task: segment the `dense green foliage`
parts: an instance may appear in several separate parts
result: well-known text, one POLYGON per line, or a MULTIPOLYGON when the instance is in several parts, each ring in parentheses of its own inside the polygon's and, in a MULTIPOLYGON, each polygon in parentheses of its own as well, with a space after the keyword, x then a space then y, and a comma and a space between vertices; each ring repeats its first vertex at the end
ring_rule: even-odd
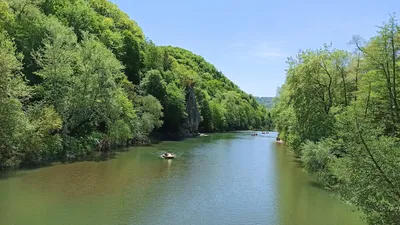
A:
POLYGON ((104 151, 122 145, 147 142, 150 133, 154 131, 169 132, 180 132, 184 119, 188 116, 186 99, 190 91, 195 94, 201 117, 200 130, 209 132, 271 127, 271 119, 265 108, 258 104, 255 99, 242 91, 213 66, 201 57, 181 48, 157 46, 145 37, 139 26, 113 4, 106 0, 2 0, 0 4, 0 160, 0 168, 17 167, 22 164, 35 164, 49 162, 56 159, 67 160, 79 159, 93 153, 93 150, 104 151))
POLYGON ((369 224, 400 224, 400 158, 399 131, 400 114, 398 93, 400 74, 400 60, 399 56, 400 44, 400 30, 395 18, 391 17, 387 23, 380 27, 376 36, 367 41, 363 41, 358 37, 353 38, 352 43, 355 47, 355 52, 351 53, 325 46, 321 49, 302 51, 294 58, 289 58, 286 82, 280 90, 273 110, 274 120, 281 137, 302 160, 307 171, 315 174, 319 182, 327 187, 336 189, 344 200, 353 204, 365 213, 365 217, 369 224))
POLYGON ((161 53, 153 54, 162 56, 158 63, 152 60, 154 65, 159 65, 158 69, 161 73, 166 83, 173 84, 184 92, 186 86, 193 85, 200 110, 202 118, 200 125, 200 130, 207 132, 216 131, 223 131, 244 129, 263 128, 270 129, 273 124, 265 107, 259 105, 254 97, 243 92, 212 65, 208 63, 201 57, 181 48, 168 46, 158 48, 161 53))
POLYGON ((256 101, 260 104, 268 108, 272 108, 273 106, 273 99, 275 98, 271 97, 255 97, 256 101))

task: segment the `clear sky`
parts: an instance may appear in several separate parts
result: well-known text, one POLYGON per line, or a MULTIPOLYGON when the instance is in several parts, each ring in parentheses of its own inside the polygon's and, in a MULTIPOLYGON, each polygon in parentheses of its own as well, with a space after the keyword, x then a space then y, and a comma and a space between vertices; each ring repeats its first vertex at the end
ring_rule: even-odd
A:
POLYGON ((369 38, 375 34, 377 30, 376 26, 380 25, 389 18, 387 14, 395 12, 399 15, 400 3, 396 0, 312 0, 278 0, 274 1, 266 0, 202 0, 198 1, 184 0, 111 0, 116 4, 134 20, 139 24, 146 36, 152 40, 158 45, 170 45, 184 48, 204 57, 208 61, 213 64, 242 89, 248 93, 258 96, 275 96, 277 87, 284 83, 287 56, 295 56, 299 49, 318 48, 324 44, 332 42, 334 47, 351 50, 353 48, 347 45, 353 35, 360 35, 365 38, 369 38))

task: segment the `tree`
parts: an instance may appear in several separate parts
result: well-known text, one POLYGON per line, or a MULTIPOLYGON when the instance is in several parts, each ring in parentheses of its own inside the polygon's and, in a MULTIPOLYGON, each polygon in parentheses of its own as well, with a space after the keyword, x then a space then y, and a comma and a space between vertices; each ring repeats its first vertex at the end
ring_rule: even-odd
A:
POLYGON ((147 72, 146 73, 144 79, 142 80, 140 85, 143 90, 144 90, 146 94, 149 94, 155 97, 163 104, 165 104, 166 99, 167 95, 167 85, 162 76, 159 70, 151 70, 147 72))
POLYGON ((183 90, 179 88, 174 84, 168 84, 166 89, 167 93, 167 97, 164 108, 164 129, 171 131, 178 131, 183 119, 184 119, 186 115, 185 98, 184 90, 183 90))
POLYGON ((1 167, 11 167, 18 166, 21 162, 23 157, 22 152, 26 148, 20 140, 25 139, 28 131, 29 121, 22 109, 22 101, 29 96, 30 92, 20 72, 21 62, 17 59, 14 45, 7 36, 7 35, 4 31, 0 33, 0 143, 0 163, 1 167))
POLYGON ((16 54, 14 45, 3 31, 0 35, 0 143, 0 167, 17 167, 22 163, 43 162, 53 157, 58 153, 61 144, 59 136, 50 132, 61 128, 61 122, 59 117, 52 108, 46 108, 30 107, 28 112, 25 112, 23 103, 27 101, 31 93, 31 89, 27 86, 23 77, 20 72, 21 68, 20 55, 16 54))
MULTIPOLYGON (((123 67, 113 54, 103 45, 88 35, 85 36, 80 45, 77 44, 73 33, 68 32, 64 33, 59 31, 56 35, 45 41, 44 47, 39 53, 37 59, 42 68, 37 74, 41 76, 43 81, 39 89, 43 92, 45 104, 54 105, 58 113, 62 116, 63 124, 63 135, 78 138, 86 138, 93 134, 100 139, 104 138, 110 144, 121 144, 132 136, 132 121, 135 117, 132 103, 128 98, 122 87, 121 81, 125 78, 122 72, 123 67)), ((90 146, 94 144, 97 140, 92 140, 94 141, 90 146)))
POLYGON ((163 109, 162 105, 160 103, 156 98, 151 95, 146 95, 148 96, 141 96, 137 98, 135 108, 137 109, 138 113, 139 121, 138 121, 140 129, 139 130, 142 134, 143 135, 147 135, 152 131, 161 127, 163 123, 162 119, 163 115, 162 109, 163 109))
POLYGON ((210 98, 206 91, 205 91, 198 88, 195 89, 196 93, 196 98, 198 102, 200 109, 200 111, 202 118, 200 125, 199 124, 200 129, 201 129, 207 132, 214 130, 214 127, 212 113, 210 103, 210 98))
POLYGON ((272 111, 274 120, 280 136, 301 158, 306 170, 316 175, 318 181, 326 187, 336 189, 342 198, 364 212, 368 224, 400 224, 400 216, 400 179, 397 172, 400 168, 398 117, 399 112, 397 95, 399 74, 398 73, 399 62, 398 53, 400 46, 400 31, 395 17, 391 15, 389 22, 380 27, 377 35, 366 42, 362 41, 360 37, 354 37, 352 41, 356 48, 353 55, 345 51, 332 49, 328 45, 319 50, 302 51, 295 59, 289 59, 286 82, 280 90, 272 111))
POLYGON ((226 131, 228 127, 227 121, 225 116, 226 112, 225 109, 216 101, 214 100, 210 102, 210 106, 212 114, 213 122, 215 129, 220 132, 226 131))
POLYGON ((165 57, 161 48, 158 48, 150 39, 147 43, 146 48, 146 52, 144 58, 144 65, 146 69, 164 70, 164 61, 162 60, 168 60, 163 58, 164 57, 165 57))

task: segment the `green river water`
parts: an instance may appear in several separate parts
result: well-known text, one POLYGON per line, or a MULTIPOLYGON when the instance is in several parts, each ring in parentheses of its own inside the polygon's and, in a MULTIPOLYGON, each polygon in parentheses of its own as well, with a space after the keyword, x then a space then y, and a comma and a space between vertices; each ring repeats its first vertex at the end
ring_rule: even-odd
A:
POLYGON ((330 193, 318 187, 310 176, 303 172, 298 161, 288 154, 284 146, 274 142, 274 132, 267 136, 252 137, 247 133, 212 134, 208 137, 201 137, 178 142, 166 142, 148 147, 138 147, 119 153, 112 159, 96 162, 82 162, 70 164, 59 164, 34 170, 13 172, 0 177, 0 225, 181 225, 341 225, 364 225, 357 212, 352 212, 349 207, 333 197, 330 193), (159 152, 166 150, 176 153, 178 157, 173 160, 160 159, 159 152))

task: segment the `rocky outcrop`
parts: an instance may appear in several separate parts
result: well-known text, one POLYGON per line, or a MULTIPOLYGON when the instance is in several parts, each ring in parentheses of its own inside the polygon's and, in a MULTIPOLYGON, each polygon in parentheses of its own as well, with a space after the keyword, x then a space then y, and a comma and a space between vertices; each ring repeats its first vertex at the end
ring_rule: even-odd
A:
POLYGON ((191 137, 198 136, 198 128, 200 123, 201 117, 200 112, 198 108, 194 90, 193 85, 189 85, 187 86, 186 95, 186 110, 187 116, 183 122, 183 123, 180 129, 180 135, 183 137, 191 137))

